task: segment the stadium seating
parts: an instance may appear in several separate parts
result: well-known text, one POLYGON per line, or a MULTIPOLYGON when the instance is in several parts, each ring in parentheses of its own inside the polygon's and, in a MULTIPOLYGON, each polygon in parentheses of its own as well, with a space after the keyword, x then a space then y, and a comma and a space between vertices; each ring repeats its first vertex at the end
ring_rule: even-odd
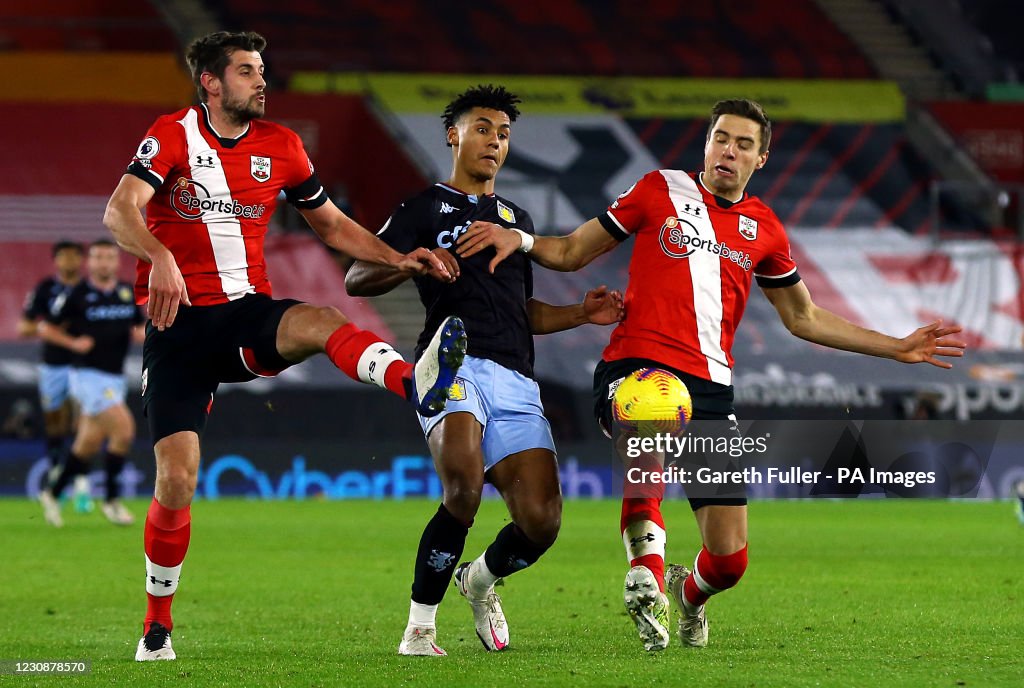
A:
MULTIPOLYGON (((906 144, 900 125, 843 125, 792 123, 780 123, 774 130, 767 172, 753 176, 748 190, 767 202, 787 226, 823 227, 896 225, 912 231, 923 230, 928 218, 926 191, 929 174, 926 166, 906 144)), ((678 121, 658 119, 635 119, 628 122, 663 167, 689 170, 701 164, 707 120, 678 121)))
POLYGON ((177 40, 151 3, 134 0, 48 0, 41 2, 34 0, 5 0, 0 5, 0 49, 11 50, 50 51, 104 50, 169 51, 177 49, 177 40))
POLYGON ((872 78, 875 73, 852 43, 827 20, 812 0, 770 4, 748 0, 722 0, 715 4, 682 3, 671 0, 654 0, 644 3, 642 13, 634 3, 611 0, 592 2, 573 0, 544 4, 498 0, 479 10, 456 2, 418 3, 386 3, 356 0, 337 10, 311 0, 295 0, 284 5, 276 0, 219 0, 217 4, 233 24, 272 35, 277 69, 324 68, 388 71, 667 76, 822 78, 872 78))

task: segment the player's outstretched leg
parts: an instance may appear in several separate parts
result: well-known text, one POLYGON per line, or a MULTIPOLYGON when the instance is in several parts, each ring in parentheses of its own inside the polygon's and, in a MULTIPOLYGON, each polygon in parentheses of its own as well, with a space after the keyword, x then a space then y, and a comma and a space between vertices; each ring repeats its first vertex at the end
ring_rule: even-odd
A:
POLYGON ((431 417, 443 411, 448 397, 448 392, 465 357, 467 346, 467 339, 464 325, 460 318, 452 316, 442 322, 414 368, 412 400, 418 412, 425 417, 431 417))
MULTIPOLYGON (((360 329, 347 320, 328 337, 322 349, 335 365, 353 379, 382 387, 412 402, 420 414, 426 417, 435 416, 445 408, 449 389, 465 357, 467 342, 464 326, 460 318, 452 316, 443 321, 415 366, 406 362, 392 346, 370 331, 360 329)), ((293 330, 301 328, 289 321, 287 326, 293 330)), ((302 352, 297 360, 308 353, 302 352)))

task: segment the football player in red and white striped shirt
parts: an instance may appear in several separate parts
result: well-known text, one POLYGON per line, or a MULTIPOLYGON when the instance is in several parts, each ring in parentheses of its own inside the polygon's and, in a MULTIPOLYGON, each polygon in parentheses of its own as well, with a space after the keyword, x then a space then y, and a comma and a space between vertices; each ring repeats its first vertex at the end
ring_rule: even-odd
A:
POLYGON ((141 142, 128 169, 108 203, 104 221, 122 247, 138 257, 136 301, 149 307, 142 376, 144 404, 156 456, 156 485, 145 527, 148 607, 136 660, 173 659, 171 604, 189 541, 191 501, 196 485, 200 456, 200 441, 218 384, 275 375, 284 369, 322 351, 349 377, 385 388, 414 402, 421 415, 440 413, 466 348, 464 328, 458 317, 444 321, 414 368, 375 334, 360 329, 336 309, 272 298, 263 254, 264 238, 281 190, 328 246, 367 262, 447 281, 453 279, 442 262, 424 247, 401 255, 341 212, 326 195, 298 136, 283 126, 263 121, 266 85, 261 52, 267 43, 259 34, 218 32, 193 41, 186 56, 201 103, 158 119, 141 142))
MULTIPOLYGON (((946 369, 952 365, 940 357, 962 357, 965 343, 953 337, 961 328, 931 323, 900 339, 862 328, 814 304, 796 269, 782 223, 764 203, 744 192, 751 175, 767 162, 772 127, 759 104, 748 100, 721 100, 712 110, 701 173, 659 169, 646 175, 616 200, 605 213, 562 237, 537 237, 533 242, 499 226, 477 222, 459 240, 459 255, 466 257, 494 245, 492 267, 516 250, 525 251, 540 265, 562 271, 577 270, 631 237, 635 239, 625 299, 626 318, 616 327, 595 374, 595 413, 610 434, 610 399, 619 380, 641 367, 670 369, 688 385, 693 401, 693 419, 734 422, 731 345, 755 278, 787 327, 796 336, 825 346, 911 363, 925 362, 946 369)), ((745 495, 728 498, 690 498, 703 543, 692 571, 680 566, 670 568, 667 587, 682 609, 678 634, 683 645, 699 647, 708 643, 704 604, 710 596, 736 585, 747 567, 747 512, 745 495)), ((667 537, 660 507, 663 485, 626 486, 620 526, 631 569, 626 578, 627 605, 647 650, 662 650, 669 641, 664 551, 667 537)))

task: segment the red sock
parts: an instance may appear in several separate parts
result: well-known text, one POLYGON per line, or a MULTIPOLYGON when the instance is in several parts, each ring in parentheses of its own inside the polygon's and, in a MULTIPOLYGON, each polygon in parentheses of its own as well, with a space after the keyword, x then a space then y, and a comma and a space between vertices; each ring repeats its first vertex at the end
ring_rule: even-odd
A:
POLYGON ((190 536, 190 507, 176 510, 167 509, 154 498, 147 513, 144 534, 147 574, 146 584, 148 601, 144 627, 144 634, 152 622, 158 622, 170 630, 173 626, 171 604, 179 581, 181 565, 187 552, 190 536))
MULTIPOLYGON (((660 483, 641 483, 628 480, 631 473, 627 472, 621 511, 620 529, 630 566, 646 566, 654 575, 662 592, 665 590, 665 556, 666 533, 660 507, 664 493, 664 486, 660 483)), ((633 462, 630 467, 651 471, 661 471, 660 465, 652 459, 641 457, 633 462)))
POLYGON ((413 366, 405 361, 392 347, 370 331, 360 329, 353 323, 349 322, 339 328, 329 337, 325 346, 325 353, 333 363, 349 377, 358 381, 383 387, 405 399, 409 398, 411 386, 406 384, 406 380, 411 380, 413 366))
POLYGON ((693 570, 684 582, 684 594, 687 602, 696 607, 704 604, 710 596, 735 586, 743 575, 748 563, 747 548, 746 544, 742 549, 729 555, 713 555, 703 546, 696 559, 693 570))

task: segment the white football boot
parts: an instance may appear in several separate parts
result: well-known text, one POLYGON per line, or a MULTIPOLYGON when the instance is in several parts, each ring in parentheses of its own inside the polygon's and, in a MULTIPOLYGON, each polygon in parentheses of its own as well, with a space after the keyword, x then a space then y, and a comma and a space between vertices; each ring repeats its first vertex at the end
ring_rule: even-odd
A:
POLYGON ((125 526, 131 525, 135 522, 135 518, 131 512, 129 512, 120 500, 114 500, 110 502, 103 501, 101 505, 101 509, 103 513, 110 522, 116 525, 125 526))
POLYGON ((626 575, 624 586, 624 605, 635 624, 646 651, 663 651, 669 644, 670 634, 668 629, 669 623, 669 599, 659 588, 656 578, 647 566, 634 566, 626 575))
MULTIPOLYGON (((475 562, 459 564, 454 574, 454 583, 462 596, 466 598, 470 605, 473 613, 476 633, 486 650, 493 652, 505 650, 509 644, 509 633, 500 598, 494 591, 494 585, 484 588, 475 583, 475 573, 479 563, 475 562)), ((503 579, 498 579, 497 584, 501 584, 503 579)))
POLYGON ((44 518, 47 523, 58 528, 63 527, 64 523, 62 518, 60 504, 54 496, 47 488, 39 492, 38 498, 43 510, 44 518))
POLYGON ((680 611, 677 630, 680 641, 685 646, 699 648, 706 647, 708 642, 708 623, 705 612, 705 606, 701 605, 695 614, 687 613, 687 605, 684 598, 683 585, 690 572, 686 566, 678 565, 669 565, 667 569, 666 586, 675 599, 680 611))
POLYGON ((152 622, 147 632, 139 641, 135 658, 136 662, 163 660, 175 660, 176 656, 171 644, 171 631, 158 622, 152 622))
POLYGON ((435 657, 448 655, 445 651, 436 644, 436 631, 434 627, 423 626, 419 627, 408 626, 398 649, 399 655, 414 656, 430 656, 435 657))

